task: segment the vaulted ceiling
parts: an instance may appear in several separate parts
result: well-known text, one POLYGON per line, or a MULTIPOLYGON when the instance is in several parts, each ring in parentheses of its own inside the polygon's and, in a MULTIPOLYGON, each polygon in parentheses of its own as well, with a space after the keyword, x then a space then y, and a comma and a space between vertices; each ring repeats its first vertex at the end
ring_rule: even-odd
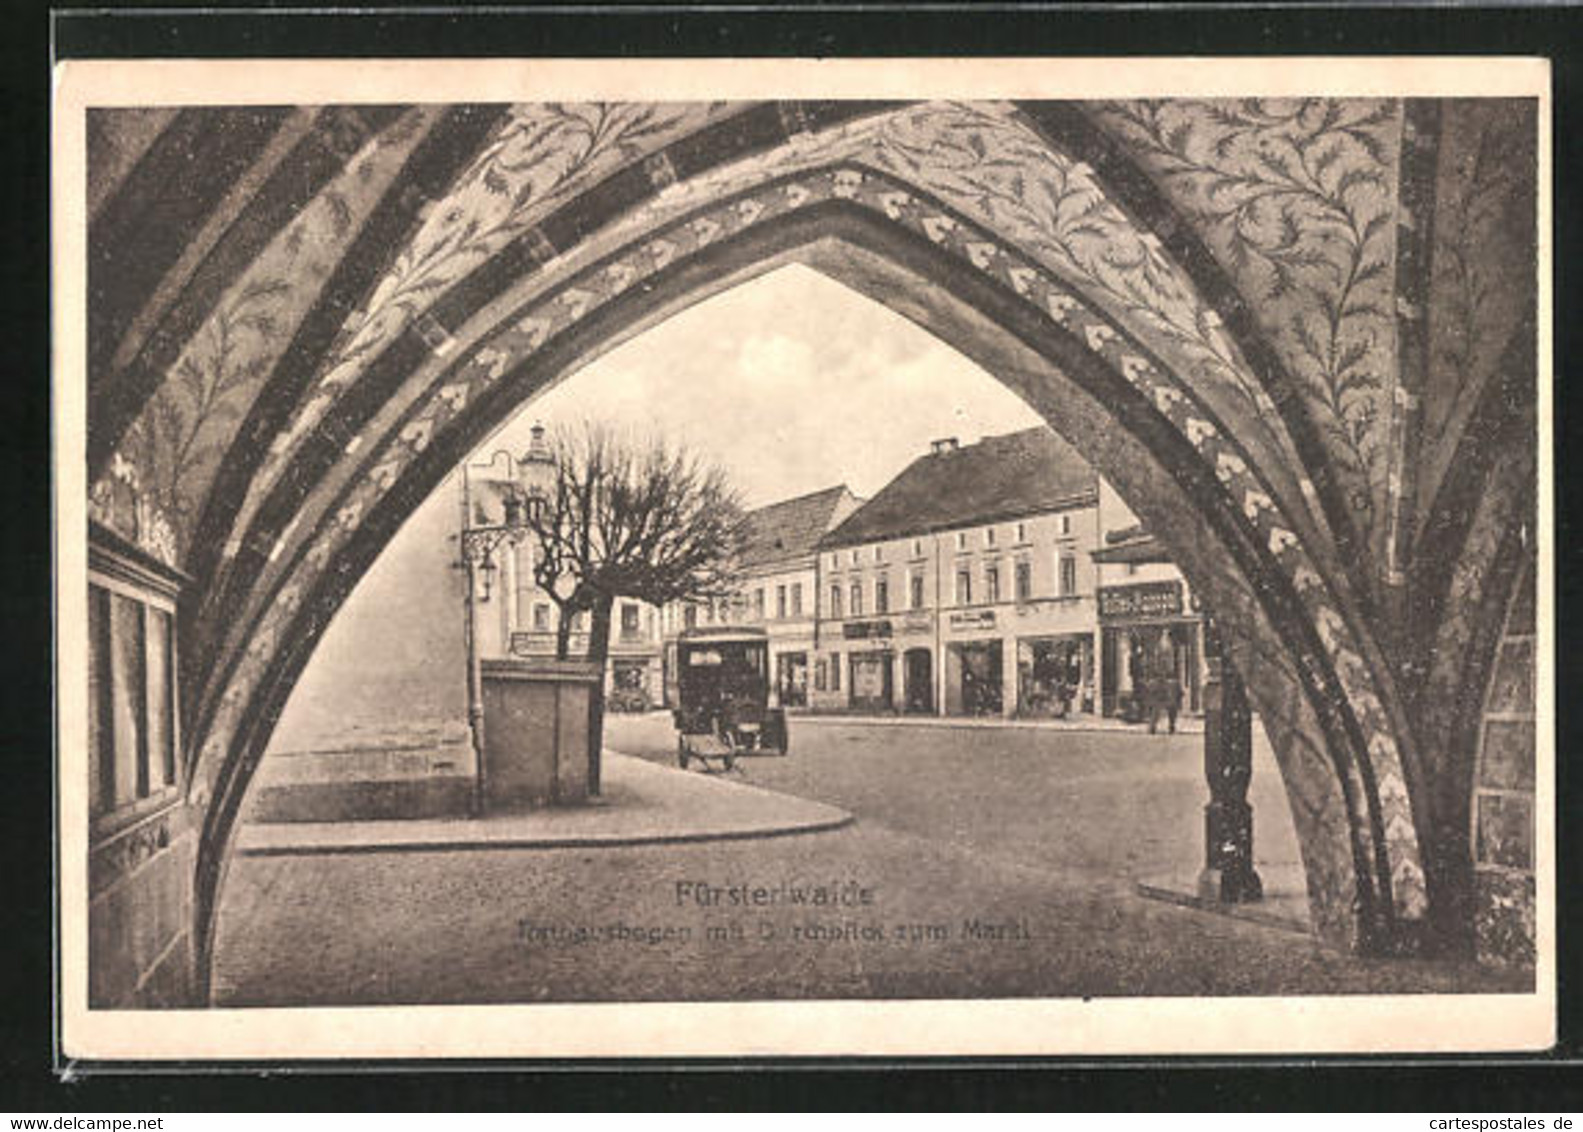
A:
MULTIPOLYGON (((1535 104, 1528 100, 1306 99, 1010 103, 747 102, 205 108, 89 111, 89 464, 92 520, 191 577, 181 621, 192 765, 228 758, 253 698, 272 671, 288 684, 335 602, 293 621, 328 574, 358 572, 343 544, 381 529, 370 514, 408 512, 481 424, 522 400, 498 391, 537 365, 541 384, 667 312, 663 305, 601 324, 605 306, 739 237, 789 242, 795 214, 856 201, 1041 307, 1096 355, 1106 355, 1199 452, 1270 555, 1302 554, 1283 574, 1338 672, 1358 657, 1375 691, 1346 693, 1384 767, 1402 745, 1417 813, 1461 814, 1466 792, 1451 724, 1426 705, 1466 684, 1465 652, 1506 600, 1498 564, 1531 542, 1535 449, 1535 104), (1174 375, 1171 389, 1150 376, 1151 357, 1174 375)), ((225 789, 219 770, 194 776, 198 794, 225 789)))

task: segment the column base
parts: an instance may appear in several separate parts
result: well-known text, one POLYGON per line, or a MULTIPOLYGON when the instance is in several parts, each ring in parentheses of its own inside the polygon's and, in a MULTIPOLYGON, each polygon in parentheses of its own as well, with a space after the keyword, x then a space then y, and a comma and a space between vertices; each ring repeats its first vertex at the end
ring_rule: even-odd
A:
POLYGON ((1236 869, 1205 868, 1199 874, 1197 884, 1199 900, 1229 904, 1253 903, 1263 900, 1263 885, 1256 871, 1251 867, 1236 869))

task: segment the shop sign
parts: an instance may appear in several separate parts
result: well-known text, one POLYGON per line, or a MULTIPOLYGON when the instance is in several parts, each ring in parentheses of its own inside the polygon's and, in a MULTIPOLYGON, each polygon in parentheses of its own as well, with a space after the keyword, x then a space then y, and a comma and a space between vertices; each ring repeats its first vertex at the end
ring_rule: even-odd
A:
POLYGON ((959 612, 950 614, 948 624, 952 630, 991 629, 995 627, 996 621, 995 611, 991 609, 959 612))
POLYGON ((843 637, 848 640, 857 639, 889 639, 892 635, 892 623, 888 620, 872 620, 868 621, 850 621, 843 624, 843 637))
POLYGON ((901 622, 900 632, 908 634, 917 634, 930 632, 932 628, 932 621, 929 616, 913 615, 906 618, 901 622))
POLYGON ((544 632, 513 631, 510 636, 508 650, 510 654, 517 656, 541 655, 547 652, 554 653, 554 633, 544 632))
POLYGON ((1121 586, 1106 586, 1099 589, 1099 617, 1109 620, 1135 618, 1150 618, 1181 615, 1183 606, 1181 582, 1173 580, 1121 586))

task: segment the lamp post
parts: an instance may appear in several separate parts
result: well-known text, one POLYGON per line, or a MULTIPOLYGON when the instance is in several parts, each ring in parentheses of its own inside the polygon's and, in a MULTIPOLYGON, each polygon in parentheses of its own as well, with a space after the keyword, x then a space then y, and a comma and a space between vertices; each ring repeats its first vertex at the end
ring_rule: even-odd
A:
POLYGON ((556 464, 545 443, 543 425, 534 424, 529 448, 520 460, 512 461, 510 455, 503 453, 511 463, 513 479, 495 482, 501 491, 504 514, 500 522, 477 523, 473 505, 471 464, 463 464, 462 521, 459 564, 466 574, 464 636, 468 667, 468 719, 475 759, 472 811, 474 816, 482 816, 486 794, 486 767, 481 657, 478 645, 477 606, 490 598, 496 571, 495 552, 503 545, 514 546, 531 532, 531 520, 536 518, 553 491, 556 464))

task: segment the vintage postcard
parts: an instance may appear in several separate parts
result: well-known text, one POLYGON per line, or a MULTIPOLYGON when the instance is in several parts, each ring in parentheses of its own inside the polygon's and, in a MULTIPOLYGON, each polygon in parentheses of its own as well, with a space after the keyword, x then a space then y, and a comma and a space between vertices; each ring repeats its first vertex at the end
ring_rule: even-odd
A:
POLYGON ((54 193, 60 984, 63 1054, 115 1061, 418 1057, 1185 1054, 1544 1050, 1555 1038, 1548 65, 1541 59, 69 62, 57 67, 54 193))

